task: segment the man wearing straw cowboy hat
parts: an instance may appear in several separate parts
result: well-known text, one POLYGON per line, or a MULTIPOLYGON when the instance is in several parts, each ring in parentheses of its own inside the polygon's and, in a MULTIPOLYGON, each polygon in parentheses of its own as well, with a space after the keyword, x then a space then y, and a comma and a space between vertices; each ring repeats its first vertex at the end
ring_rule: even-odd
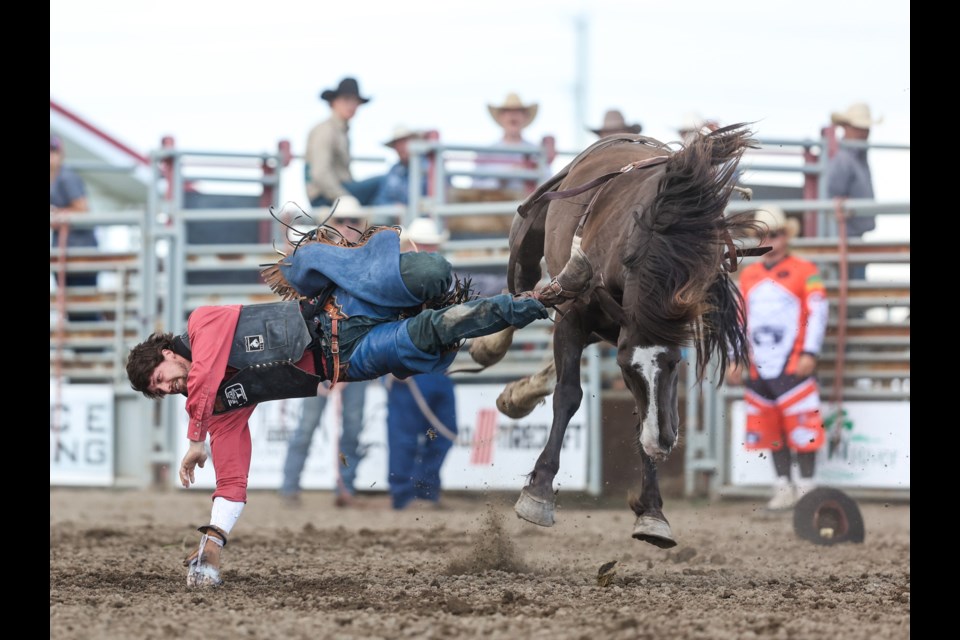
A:
POLYGON ((604 115, 602 125, 598 128, 587 128, 601 138, 611 135, 624 133, 631 134, 640 134, 643 126, 639 123, 627 124, 624 116, 620 110, 614 109, 610 109, 604 115))
MULTIPOLYGON (((524 103, 517 93, 509 93, 500 105, 487 104, 490 115, 503 131, 502 136, 495 144, 529 149, 533 153, 540 152, 540 146, 525 139, 522 133, 536 118, 539 107, 538 103, 524 103)), ((476 178, 472 185, 477 188, 502 189, 516 192, 521 196, 531 193, 538 182, 551 177, 548 170, 540 179, 526 180, 519 178, 476 178)), ((537 164, 526 155, 510 153, 484 153, 477 156, 476 161, 479 166, 498 169, 523 168, 535 168, 537 164)), ((554 158, 548 156, 547 166, 554 158)))
MULTIPOLYGON (((828 162, 826 172, 826 197, 834 198, 874 199, 874 194, 871 170, 867 155, 868 149, 864 146, 855 147, 840 145, 828 162)), ((844 112, 832 112, 831 117, 832 124, 841 127, 844 133, 843 141, 858 143, 867 143, 872 125, 881 123, 882 119, 873 119, 869 106, 862 102, 852 103, 844 112)), ((853 216, 846 221, 847 237, 861 238, 865 232, 872 230, 876 227, 875 216, 853 216)), ((848 278, 861 280, 865 278, 866 264, 851 264, 848 268, 848 278)))
POLYGON ((369 205, 375 197, 384 176, 376 176, 362 180, 355 180, 350 169, 351 157, 349 131, 349 124, 360 106, 370 102, 371 98, 361 96, 357 80, 346 76, 335 89, 327 89, 321 92, 320 98, 328 103, 331 111, 329 118, 313 127, 308 136, 305 163, 306 192, 312 206, 329 206, 334 200, 347 196, 355 197, 361 205, 369 205))

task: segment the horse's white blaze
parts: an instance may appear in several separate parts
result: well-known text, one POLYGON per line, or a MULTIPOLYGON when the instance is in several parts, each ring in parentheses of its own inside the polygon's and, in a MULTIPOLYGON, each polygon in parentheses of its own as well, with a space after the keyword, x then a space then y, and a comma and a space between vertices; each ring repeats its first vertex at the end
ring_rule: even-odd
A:
POLYGON ((635 347, 631 359, 631 365, 640 372, 648 387, 648 405, 646 413, 642 417, 642 427, 640 435, 640 443, 647 454, 655 458, 664 455, 659 444, 659 413, 657 405, 658 394, 656 393, 660 369, 657 365, 657 359, 659 355, 667 351, 667 347, 659 346, 653 347, 635 347))

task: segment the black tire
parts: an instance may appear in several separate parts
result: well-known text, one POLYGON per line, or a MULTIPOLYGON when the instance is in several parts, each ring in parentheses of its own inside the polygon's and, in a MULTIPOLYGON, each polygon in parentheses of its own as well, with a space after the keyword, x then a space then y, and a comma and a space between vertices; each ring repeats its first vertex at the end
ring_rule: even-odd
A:
POLYGON ((801 538, 820 545, 832 545, 847 542, 860 543, 864 542, 865 535, 863 519, 856 502, 846 494, 837 489, 824 487, 814 489, 798 501, 794 508, 794 531, 801 538))

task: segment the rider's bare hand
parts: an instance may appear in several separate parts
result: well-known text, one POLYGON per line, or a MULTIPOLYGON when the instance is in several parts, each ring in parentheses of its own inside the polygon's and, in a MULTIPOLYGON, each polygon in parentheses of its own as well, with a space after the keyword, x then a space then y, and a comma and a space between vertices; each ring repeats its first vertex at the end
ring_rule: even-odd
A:
POLYGON ((195 468, 198 466, 203 469, 207 456, 204 441, 191 441, 187 452, 181 462, 179 473, 179 478, 183 487, 188 488, 195 480, 195 468))

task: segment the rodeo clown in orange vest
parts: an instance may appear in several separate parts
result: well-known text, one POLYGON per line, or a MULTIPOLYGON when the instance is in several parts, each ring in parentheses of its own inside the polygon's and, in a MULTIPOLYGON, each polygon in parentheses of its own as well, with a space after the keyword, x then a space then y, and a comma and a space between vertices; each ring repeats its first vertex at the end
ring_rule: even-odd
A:
POLYGON ((450 263, 438 253, 400 252, 399 227, 370 227, 354 244, 324 225, 303 237, 291 253, 262 271, 265 281, 285 301, 267 304, 203 306, 192 311, 183 334, 155 333, 129 351, 126 369, 132 388, 155 400, 175 393, 186 396, 189 448, 181 462, 178 477, 185 488, 195 481, 195 468, 206 464, 205 440, 209 437, 216 482, 209 525, 198 527, 202 535, 199 548, 185 560, 190 588, 221 585, 220 554, 245 505, 252 448, 248 420, 259 402, 316 395, 320 383, 374 379, 389 373, 400 378, 448 369, 464 339, 492 334, 509 326, 521 328, 548 315, 547 308, 570 296, 572 281, 564 282, 562 272, 549 286, 536 291, 470 299, 469 287, 455 278, 450 263))
POLYGON ((798 234, 800 224, 777 207, 769 206, 755 213, 756 221, 767 228, 760 246, 771 247, 763 258, 741 270, 739 286, 744 297, 750 364, 749 371, 732 364, 727 373, 727 381, 733 384, 743 382, 747 413, 745 450, 770 450, 776 476, 772 496, 766 506, 768 511, 785 511, 793 508, 797 501, 815 488, 816 453, 825 443, 819 384, 816 375, 816 365, 826 334, 829 310, 824 283, 816 265, 790 253, 789 240, 798 234), (799 477, 791 478, 794 457, 799 470, 799 477))

